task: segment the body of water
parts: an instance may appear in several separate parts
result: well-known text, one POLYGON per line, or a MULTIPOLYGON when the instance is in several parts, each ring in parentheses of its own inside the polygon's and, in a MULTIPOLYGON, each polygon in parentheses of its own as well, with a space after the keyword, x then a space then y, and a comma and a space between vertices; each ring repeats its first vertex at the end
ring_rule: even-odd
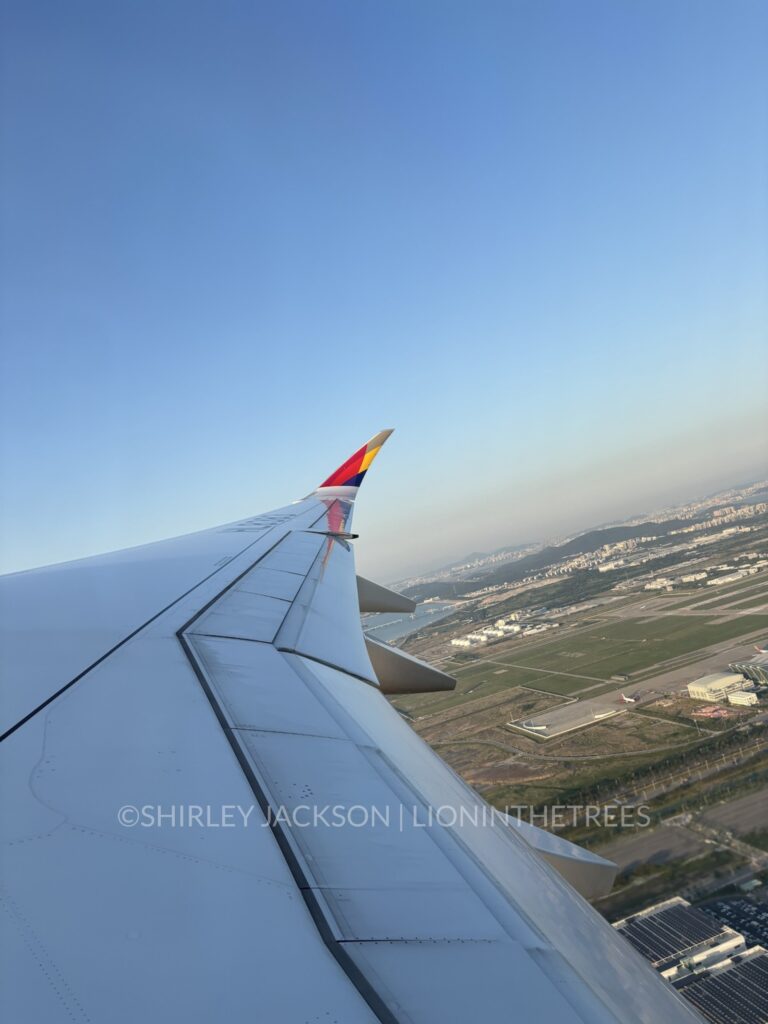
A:
POLYGON ((455 609, 455 605, 449 602, 429 602, 419 604, 413 613, 381 613, 365 615, 362 619, 364 631, 376 639, 387 642, 400 639, 446 617, 455 609))

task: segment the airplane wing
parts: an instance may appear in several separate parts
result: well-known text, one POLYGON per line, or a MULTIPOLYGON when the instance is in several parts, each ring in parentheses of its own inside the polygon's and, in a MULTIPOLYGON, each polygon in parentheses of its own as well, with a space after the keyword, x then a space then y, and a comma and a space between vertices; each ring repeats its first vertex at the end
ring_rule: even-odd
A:
POLYGON ((453 682, 437 670, 363 638, 358 608, 398 607, 399 596, 355 577, 351 518, 357 489, 389 431, 362 447, 306 499, 275 511, 181 538, 1 578, 0 671, 3 919, 0 928, 3 1020, 16 1024, 159 1021, 380 1022, 552 1021, 557 1022, 688 1022, 700 1019, 554 869, 562 860, 579 879, 580 859, 504 823, 406 724, 386 699, 385 692, 445 688, 453 682))

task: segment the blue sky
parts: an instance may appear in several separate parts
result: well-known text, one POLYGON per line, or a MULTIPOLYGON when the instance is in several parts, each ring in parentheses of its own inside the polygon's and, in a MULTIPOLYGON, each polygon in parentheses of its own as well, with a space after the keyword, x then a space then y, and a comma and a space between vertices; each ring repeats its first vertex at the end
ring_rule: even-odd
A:
POLYGON ((762 3, 441 0, 313 2, 4 2, 2 27, 3 99, 0 421, 1 569, 10 570, 181 533, 282 504, 310 489, 353 449, 382 427, 398 428, 366 483, 358 514, 361 568, 389 579, 467 552, 577 529, 765 473, 766 408, 768 8, 762 3))

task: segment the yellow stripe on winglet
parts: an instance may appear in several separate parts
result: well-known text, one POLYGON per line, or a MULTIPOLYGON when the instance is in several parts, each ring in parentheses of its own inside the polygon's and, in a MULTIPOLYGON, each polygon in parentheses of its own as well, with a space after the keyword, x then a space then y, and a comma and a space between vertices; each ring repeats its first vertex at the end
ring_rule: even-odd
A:
POLYGON ((366 453, 362 461, 359 472, 363 472, 367 470, 374 459, 381 449, 381 444, 379 446, 366 453))

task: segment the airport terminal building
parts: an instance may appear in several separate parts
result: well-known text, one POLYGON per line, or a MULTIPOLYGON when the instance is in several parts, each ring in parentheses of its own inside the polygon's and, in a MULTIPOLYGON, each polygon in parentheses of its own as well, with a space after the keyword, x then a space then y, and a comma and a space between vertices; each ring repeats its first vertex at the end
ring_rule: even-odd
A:
POLYGON ((740 661, 729 665, 730 671, 739 673, 758 686, 763 686, 768 685, 768 655, 763 655, 752 658, 748 661, 740 661))
POLYGON ((740 672, 733 671, 708 674, 688 684, 688 693, 691 698, 710 702, 727 700, 729 694, 747 689, 749 685, 740 672))

